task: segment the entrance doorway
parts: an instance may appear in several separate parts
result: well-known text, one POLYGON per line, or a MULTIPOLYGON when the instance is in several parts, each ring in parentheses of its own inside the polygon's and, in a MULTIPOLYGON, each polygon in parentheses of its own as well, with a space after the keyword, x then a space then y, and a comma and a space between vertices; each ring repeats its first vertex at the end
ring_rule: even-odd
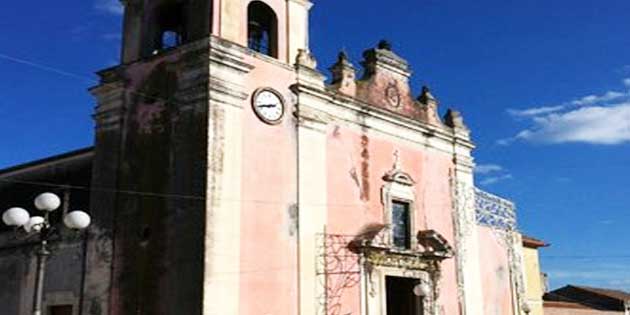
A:
POLYGON ((424 314, 422 298, 415 295, 414 292, 414 287, 421 282, 417 279, 399 277, 387 276, 386 279, 386 299, 387 311, 386 315, 422 315, 424 314))

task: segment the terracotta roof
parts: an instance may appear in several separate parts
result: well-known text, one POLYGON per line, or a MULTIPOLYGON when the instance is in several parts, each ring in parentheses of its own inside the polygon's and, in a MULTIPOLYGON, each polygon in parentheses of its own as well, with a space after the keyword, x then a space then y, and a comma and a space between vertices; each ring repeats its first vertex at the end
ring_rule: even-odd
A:
MULTIPOLYGON (((621 311, 625 310, 627 301, 630 301, 630 293, 618 290, 607 289, 582 286, 566 285, 568 286, 563 287, 547 293, 543 296, 544 302, 558 302, 555 304, 550 304, 549 307, 552 305, 562 305, 558 303, 570 303, 564 305, 575 304, 579 304, 589 308, 600 310, 608 310, 621 311)), ((555 306, 559 307, 563 306, 555 306)))
POLYGON ((600 295, 619 300, 624 301, 630 300, 630 293, 624 291, 618 290, 606 289, 600 288, 596 288, 584 286, 573 286, 575 287, 582 290, 594 293, 600 295))
POLYGON ((522 235, 522 238, 523 246, 530 248, 531 248, 549 247, 547 246, 551 245, 543 241, 526 235, 522 235))
POLYGON ((81 157, 90 157, 93 155, 94 147, 87 147, 80 149, 76 150, 53 156, 37 160, 14 166, 9 167, 4 169, 0 169, 0 177, 11 176, 15 175, 19 173, 31 171, 37 168, 42 167, 50 166, 59 163, 65 162, 81 157))
POLYGON ((544 301, 543 307, 548 308, 562 308, 581 309, 593 309, 593 308, 574 302, 554 301, 544 301))

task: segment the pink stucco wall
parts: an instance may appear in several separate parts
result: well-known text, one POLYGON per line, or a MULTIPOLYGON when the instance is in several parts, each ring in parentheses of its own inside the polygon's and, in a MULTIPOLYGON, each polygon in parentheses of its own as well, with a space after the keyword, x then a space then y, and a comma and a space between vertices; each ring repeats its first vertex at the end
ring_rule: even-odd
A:
POLYGON ((501 244, 499 238, 490 228, 483 226, 478 226, 478 234, 480 250, 480 268, 481 280, 483 284, 484 308, 484 314, 489 315, 499 315, 512 314, 512 291, 509 268, 507 248, 501 244))
POLYGON ((281 124, 272 126, 261 122, 254 114, 249 98, 243 103, 242 189, 240 276, 240 315, 257 315, 262 314, 285 315, 297 314, 298 288, 297 273, 297 234, 294 207, 296 200, 296 156, 295 129, 293 122, 289 115, 293 112, 290 92, 288 88, 294 80, 294 74, 289 70, 249 56, 247 62, 256 66, 248 75, 246 90, 249 95, 262 86, 275 88, 285 97, 286 116, 281 124))
MULTIPOLYGON (((403 170, 411 175, 415 181, 416 230, 434 229, 443 235, 453 244, 453 231, 451 211, 451 193, 449 181, 452 164, 450 157, 446 154, 420 149, 411 145, 337 126, 331 126, 328 132, 328 197, 327 234, 356 235, 365 225, 384 222, 384 210, 381 201, 381 188, 384 183, 382 176, 391 169, 394 161, 394 152, 398 149, 403 170)), ((441 284, 441 294, 439 302, 443 306, 445 314, 458 314, 458 308, 455 269, 453 259, 443 262, 443 276, 441 284)), ((359 297, 359 285, 344 289, 338 314, 360 314, 359 297)))

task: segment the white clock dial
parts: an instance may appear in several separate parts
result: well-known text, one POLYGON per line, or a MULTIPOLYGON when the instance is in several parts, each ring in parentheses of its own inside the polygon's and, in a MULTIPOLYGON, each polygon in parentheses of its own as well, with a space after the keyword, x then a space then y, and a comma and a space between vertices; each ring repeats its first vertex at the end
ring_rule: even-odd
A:
POLYGON ((252 105, 255 112, 262 120, 268 123, 273 124, 280 122, 284 114, 284 105, 283 101, 281 97, 278 93, 273 90, 269 89, 261 89, 254 93, 252 105))

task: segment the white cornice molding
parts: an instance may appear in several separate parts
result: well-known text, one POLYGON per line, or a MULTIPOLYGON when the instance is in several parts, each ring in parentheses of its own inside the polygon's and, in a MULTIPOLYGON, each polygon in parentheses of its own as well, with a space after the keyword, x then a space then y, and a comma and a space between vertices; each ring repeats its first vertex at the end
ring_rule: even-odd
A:
POLYGON ((341 121, 360 128, 378 132, 425 146, 445 153, 452 154, 456 152, 461 156, 470 156, 470 151, 475 147, 472 142, 451 128, 429 125, 361 102, 355 99, 326 90, 318 89, 306 85, 296 84, 292 89, 299 94, 309 94, 312 98, 320 100, 315 105, 312 101, 307 104, 301 104, 301 106, 311 106, 313 111, 321 112, 321 116, 329 117, 330 121, 341 121))
POLYGON ((210 74, 212 77, 213 67, 226 67, 243 74, 248 73, 255 67, 249 64, 244 61, 244 52, 240 49, 238 45, 211 35, 209 43, 210 74))
POLYGON ((307 10, 310 10, 312 8, 313 4, 311 1, 307 0, 287 0, 287 2, 293 2, 300 5, 304 6, 307 10))
POLYGON ((252 57, 275 65, 292 71, 293 69, 292 65, 285 63, 280 60, 270 56, 260 53, 254 51, 235 42, 215 36, 216 35, 210 35, 209 38, 210 46, 216 48, 221 47, 224 52, 230 53, 233 55, 241 56, 248 55, 252 57))

